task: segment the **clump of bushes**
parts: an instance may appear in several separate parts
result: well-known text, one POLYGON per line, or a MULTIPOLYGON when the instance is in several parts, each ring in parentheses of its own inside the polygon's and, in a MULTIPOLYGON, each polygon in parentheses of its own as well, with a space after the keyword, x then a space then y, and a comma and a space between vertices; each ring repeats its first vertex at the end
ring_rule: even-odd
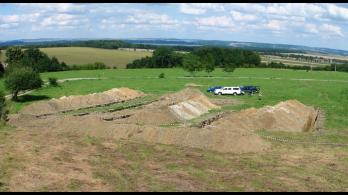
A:
POLYGON ((55 87, 59 86, 58 85, 58 81, 57 78, 50 77, 48 80, 49 80, 49 85, 55 87))
POLYGON ((160 79, 165 78, 165 74, 164 73, 160 73, 162 74, 158 74, 160 75, 158 76, 160 79))

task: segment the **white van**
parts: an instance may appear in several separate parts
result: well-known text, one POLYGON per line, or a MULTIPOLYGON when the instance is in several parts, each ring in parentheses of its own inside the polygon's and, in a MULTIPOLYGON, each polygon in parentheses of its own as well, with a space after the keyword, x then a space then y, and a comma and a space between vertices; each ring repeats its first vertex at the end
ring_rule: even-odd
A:
POLYGON ((224 87, 220 89, 216 89, 214 92, 215 95, 242 95, 245 93, 239 88, 241 87, 224 87))

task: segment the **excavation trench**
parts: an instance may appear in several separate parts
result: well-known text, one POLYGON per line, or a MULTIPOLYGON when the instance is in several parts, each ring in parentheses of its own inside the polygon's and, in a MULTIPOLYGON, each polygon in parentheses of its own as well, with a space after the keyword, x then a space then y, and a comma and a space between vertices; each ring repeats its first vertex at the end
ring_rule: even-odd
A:
MULTIPOLYGON (((196 119, 214 110, 219 110, 221 107, 214 104, 202 93, 198 90, 193 88, 187 88, 181 91, 163 96, 154 102, 130 109, 126 109, 113 112, 101 112, 81 113, 81 115, 53 115, 37 118, 37 114, 43 114, 32 105, 23 112, 17 115, 11 115, 9 123, 20 128, 29 129, 39 129, 44 131, 52 129, 63 131, 79 131, 92 136, 116 139, 131 139, 148 142, 166 144, 211 150, 221 152, 239 153, 252 152, 261 152, 266 150, 270 147, 270 143, 253 132, 260 129, 266 129, 272 131, 286 131, 295 132, 314 131, 316 120, 318 113, 314 108, 306 106, 295 100, 291 100, 280 103, 274 106, 267 106, 259 109, 253 108, 248 109, 238 112, 219 113, 214 116, 202 121, 198 125, 190 127, 178 127, 168 128, 161 126, 164 124, 183 124, 193 119, 196 119)), ((131 93, 123 99, 124 101, 144 95, 143 93, 128 89, 131 93)), ((53 106, 55 111, 60 110, 67 107, 53 106)), ((122 98, 113 98, 118 100, 122 98)))

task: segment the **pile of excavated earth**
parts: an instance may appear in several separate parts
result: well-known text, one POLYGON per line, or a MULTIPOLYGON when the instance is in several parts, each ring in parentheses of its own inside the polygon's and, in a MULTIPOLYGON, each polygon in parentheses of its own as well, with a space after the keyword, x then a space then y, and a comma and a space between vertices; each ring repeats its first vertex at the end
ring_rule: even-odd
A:
POLYGON ((64 96, 58 99, 54 99, 47 101, 43 101, 31 104, 23 109, 20 113, 39 116, 40 115, 45 115, 74 110, 110 104, 124 101, 129 100, 140 97, 144 95, 142 92, 137 91, 127 88, 116 88, 100 93, 95 93, 87 95, 83 95, 69 96, 68 97, 64 96))
POLYGON ((62 115, 46 115, 44 114, 86 107, 100 105, 127 100, 145 95, 143 93, 129 89, 122 88, 108 91, 103 93, 84 96, 75 96, 40 102, 30 105, 19 114, 10 116, 10 123, 20 128, 27 129, 33 128, 43 130, 80 131, 89 135, 115 139, 131 139, 149 142, 205 149, 221 152, 241 153, 248 152, 260 152, 269 148, 270 144, 253 132, 262 129, 278 131, 286 131, 297 132, 313 130, 318 113, 314 108, 306 106, 295 100, 284 101, 274 106, 268 106, 258 109, 252 108, 238 112, 226 113, 213 119, 206 125, 198 127, 183 125, 191 120, 206 114, 215 109, 221 108, 213 103, 203 94, 199 90, 192 88, 187 88, 176 93, 164 95, 156 101, 139 107, 112 112, 93 112, 86 115, 80 116, 66 114, 62 115), (109 98, 97 98, 94 102, 92 96, 101 97, 107 93, 109 98), (67 101, 77 98, 82 101, 67 101), (180 124, 175 126, 170 126, 165 124, 180 124), (46 108, 41 112, 40 107, 46 108))

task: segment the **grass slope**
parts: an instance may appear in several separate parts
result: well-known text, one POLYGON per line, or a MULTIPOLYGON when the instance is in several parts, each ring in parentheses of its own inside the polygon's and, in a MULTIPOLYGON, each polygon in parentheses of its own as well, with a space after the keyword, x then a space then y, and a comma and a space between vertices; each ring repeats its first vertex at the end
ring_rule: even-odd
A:
MULTIPOLYGON (((105 49, 82 47, 56 47, 54 48, 41 48, 40 50, 46 53, 48 56, 53 57, 53 56, 57 57, 59 61, 62 61, 69 65, 78 64, 85 64, 98 62, 102 62, 111 67, 124 68, 129 63, 135 60, 135 59, 139 59, 146 56, 151 56, 153 52, 141 51, 131 51, 117 50, 105 49)), ((5 50, 2 50, 2 52, 0 55, 0 61, 4 62, 6 58, 5 55, 5 50)))

